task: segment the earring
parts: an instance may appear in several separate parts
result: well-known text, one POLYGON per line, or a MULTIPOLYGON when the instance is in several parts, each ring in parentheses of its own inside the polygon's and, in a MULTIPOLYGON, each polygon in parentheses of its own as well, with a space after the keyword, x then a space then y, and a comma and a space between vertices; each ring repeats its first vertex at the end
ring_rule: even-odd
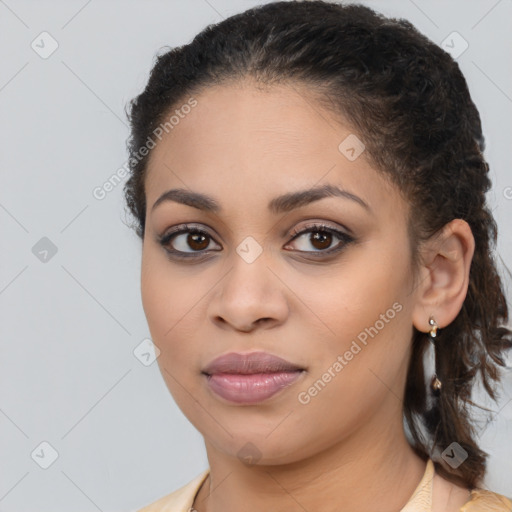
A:
POLYGON ((442 388, 442 383, 437 376, 438 362, 438 357, 436 347, 434 341, 438 334, 437 333, 439 327, 432 315, 429 320, 429 324, 431 328, 429 332, 429 338, 434 347, 435 369, 434 374, 431 381, 431 387, 432 391, 435 396, 439 396, 440 392, 442 388))

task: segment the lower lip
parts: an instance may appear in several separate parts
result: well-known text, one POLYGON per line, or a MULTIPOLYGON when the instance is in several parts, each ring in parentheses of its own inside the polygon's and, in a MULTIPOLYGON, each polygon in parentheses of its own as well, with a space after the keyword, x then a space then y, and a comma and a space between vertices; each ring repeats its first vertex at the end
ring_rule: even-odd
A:
POLYGON ((254 374, 231 374, 223 373, 210 375, 206 375, 208 384, 211 390, 221 397, 228 401, 240 404, 251 404, 261 402, 271 397, 283 389, 291 385, 302 375, 303 371, 294 371, 292 372, 264 373, 254 374))

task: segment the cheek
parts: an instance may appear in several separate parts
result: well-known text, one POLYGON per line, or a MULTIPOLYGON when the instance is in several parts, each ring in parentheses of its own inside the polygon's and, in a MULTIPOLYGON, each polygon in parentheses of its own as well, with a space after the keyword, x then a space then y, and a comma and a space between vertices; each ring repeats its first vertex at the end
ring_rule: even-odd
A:
POLYGON ((191 314, 189 302, 184 291, 185 283, 169 270, 169 264, 162 263, 158 264, 150 256, 143 258, 141 278, 141 292, 143 306, 152 340, 160 351, 157 361, 160 371, 168 389, 179 407, 188 416, 194 416, 194 401, 190 399, 190 392, 194 392, 195 379, 199 369, 194 365, 197 361, 197 357, 194 353, 194 343, 184 343, 184 340, 192 340, 191 335, 184 334, 188 319, 187 310, 191 314))
POLYGON ((186 312, 186 306, 188 302, 187 291, 187 286, 185 286, 184 279, 167 259, 163 251, 157 247, 145 246, 143 252, 141 270, 141 297, 144 310, 151 330, 161 338, 171 329, 186 312))
POLYGON ((170 328, 172 311, 169 305, 169 292, 171 289, 168 285, 165 269, 158 263, 149 250, 144 249, 142 260, 141 277, 141 296, 143 307, 150 330, 153 336, 156 337, 153 341, 161 340, 166 330, 170 328))
MULTIPOLYGON (((359 316, 333 324, 339 338, 326 345, 322 344, 320 359, 313 366, 307 379, 297 392, 297 412, 301 423, 297 427, 303 436, 303 430, 309 428, 318 438, 318 418, 330 418, 322 423, 322 440, 317 443, 328 443, 341 435, 345 436, 370 420, 370 417, 383 407, 393 412, 399 406, 405 380, 409 350, 410 329, 407 320, 407 311, 396 302, 395 309, 384 309, 384 320, 361 311, 359 316)), ((380 313, 380 308, 374 310, 380 313)))
POLYGON ((399 395, 401 382, 407 365, 407 359, 412 332, 407 294, 409 282, 405 270, 398 272, 389 271, 394 268, 407 269, 407 252, 391 251, 387 254, 381 250, 352 260, 338 272, 333 272, 328 280, 325 275, 312 286, 310 280, 300 283, 308 292, 304 298, 309 308, 321 322, 314 319, 314 323, 320 326, 316 338, 318 342, 315 348, 312 371, 308 384, 318 381, 322 396, 317 402, 329 403, 330 399, 346 406, 364 403, 367 397, 371 402, 380 391, 386 391, 386 386, 393 387, 399 395), (349 384, 352 391, 347 394, 343 392, 349 384), (330 390, 326 393, 323 389, 323 382, 330 382, 324 387, 330 390), (337 377, 331 378, 329 372, 337 377))
POLYGON ((183 330, 190 318, 194 313, 194 304, 199 307, 198 302, 200 298, 197 293, 190 285, 190 280, 171 268, 171 264, 156 251, 144 249, 142 260, 141 277, 141 298, 148 325, 153 341, 161 351, 160 359, 178 361, 183 351, 186 358, 186 351, 190 348, 190 344, 180 344, 172 342, 183 336, 183 330))
MULTIPOLYGON (((404 272, 389 271, 397 266, 404 269, 408 266, 404 258, 397 254, 394 265, 373 253, 367 256, 363 254, 360 258, 356 256, 340 264, 339 268, 334 267, 327 273, 297 277, 297 275, 288 278, 294 282, 294 290, 309 311, 304 320, 309 322, 310 326, 318 326, 317 334, 332 346, 342 350, 347 343, 361 335, 362 340, 369 335, 367 330, 374 332, 375 323, 378 331, 390 331, 396 323, 395 317, 405 315, 398 313, 398 309, 403 310, 408 282, 404 272)), ((304 305, 297 303, 297 307, 304 309, 304 305)))

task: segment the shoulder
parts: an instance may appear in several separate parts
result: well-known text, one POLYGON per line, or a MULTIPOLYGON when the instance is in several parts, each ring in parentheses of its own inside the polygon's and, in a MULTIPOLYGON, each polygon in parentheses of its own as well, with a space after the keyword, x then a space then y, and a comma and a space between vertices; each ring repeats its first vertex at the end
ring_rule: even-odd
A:
POLYGON ((512 512, 512 500, 505 496, 488 490, 476 488, 471 491, 470 500, 460 508, 460 512, 512 512))
POLYGON ((208 475, 210 469, 207 469, 185 485, 180 488, 137 511, 138 512, 189 512, 192 506, 194 499, 202 484, 208 475))

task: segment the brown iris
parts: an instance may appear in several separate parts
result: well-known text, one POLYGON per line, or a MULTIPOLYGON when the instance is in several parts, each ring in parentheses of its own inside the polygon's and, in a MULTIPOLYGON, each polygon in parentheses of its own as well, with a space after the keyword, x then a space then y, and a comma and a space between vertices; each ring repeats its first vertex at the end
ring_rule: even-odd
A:
POLYGON ((318 249, 325 249, 325 248, 330 246, 332 242, 332 234, 325 232, 318 231, 313 233, 313 239, 312 244, 318 249), (319 244, 319 246, 318 246, 314 244, 319 244))
POLYGON ((190 233, 187 237, 187 242, 192 249, 199 250, 203 250, 208 247, 209 243, 208 237, 203 234, 199 233, 190 233))

